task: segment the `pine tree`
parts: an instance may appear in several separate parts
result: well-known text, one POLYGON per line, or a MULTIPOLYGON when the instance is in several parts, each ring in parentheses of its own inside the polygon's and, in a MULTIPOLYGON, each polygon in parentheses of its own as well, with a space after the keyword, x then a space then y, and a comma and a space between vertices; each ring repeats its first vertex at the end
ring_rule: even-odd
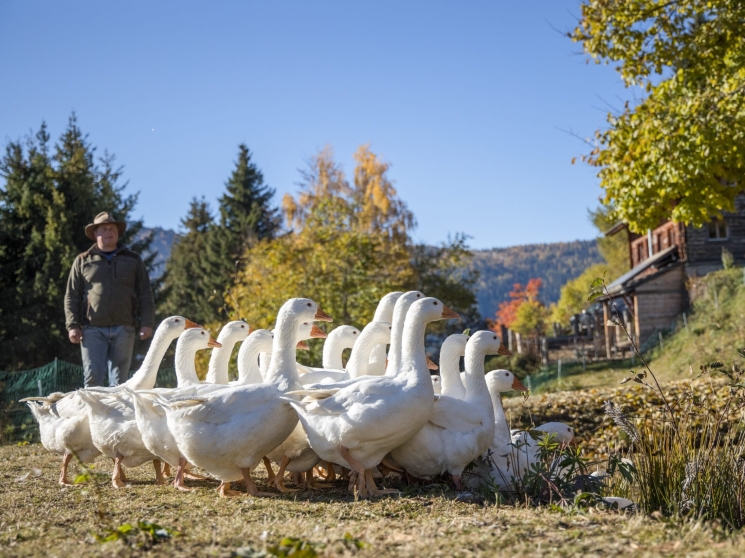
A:
POLYGON ((249 247, 259 240, 273 239, 279 229, 281 220, 278 209, 270 205, 275 192, 264 183, 263 175, 251 159, 251 153, 245 145, 241 143, 235 169, 226 184, 226 192, 219 199, 220 218, 218 223, 207 232, 200 282, 204 285, 212 311, 204 317, 206 323, 229 320, 229 313, 225 303, 225 297, 242 267, 242 259, 249 247))
POLYGON ((159 312, 164 315, 181 315, 206 324, 215 319, 215 306, 211 298, 210 287, 207 283, 203 263, 209 234, 214 227, 214 220, 208 204, 204 198, 200 199, 195 198, 191 200, 188 214, 181 222, 183 231, 173 244, 171 254, 167 262, 163 279, 163 288, 159 312))
MULTIPOLYGON (((0 356, 0 369, 20 369, 43 365, 57 357, 76 362, 80 360, 80 348, 68 342, 63 306, 63 300, 67 277, 75 255, 91 246, 91 241, 84 236, 84 228, 98 212, 104 209, 112 211, 120 219, 127 221, 138 197, 124 195, 125 185, 118 185, 122 169, 112 170, 112 156, 103 157, 100 168, 95 162, 94 149, 82 133, 73 114, 52 155, 49 148, 49 136, 43 122, 36 135, 25 140, 8 143, 0 165, 0 174, 6 181, 0 188, 0 334, 7 342, 0 356)), ((129 222, 128 236, 135 235, 142 225, 141 221, 129 222)), ((150 240, 144 237, 138 245, 138 249, 148 249, 150 240)))

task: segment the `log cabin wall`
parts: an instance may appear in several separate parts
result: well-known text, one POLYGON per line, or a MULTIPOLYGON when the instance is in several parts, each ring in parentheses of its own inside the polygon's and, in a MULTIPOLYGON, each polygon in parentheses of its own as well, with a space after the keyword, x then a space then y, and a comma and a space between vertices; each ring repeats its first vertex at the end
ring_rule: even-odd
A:
POLYGON ((634 315, 635 321, 634 328, 637 333, 639 341, 642 344, 659 329, 668 330, 670 326, 681 314, 687 305, 687 294, 685 288, 685 267, 681 264, 674 264, 667 271, 636 286, 634 294, 634 315))
POLYGON ((726 248, 734 256, 735 264, 740 266, 745 265, 745 195, 739 195, 735 201, 735 212, 724 212, 722 219, 718 224, 713 223, 700 228, 689 226, 685 227, 685 238, 687 271, 689 275, 700 276, 722 268, 722 249, 726 248))

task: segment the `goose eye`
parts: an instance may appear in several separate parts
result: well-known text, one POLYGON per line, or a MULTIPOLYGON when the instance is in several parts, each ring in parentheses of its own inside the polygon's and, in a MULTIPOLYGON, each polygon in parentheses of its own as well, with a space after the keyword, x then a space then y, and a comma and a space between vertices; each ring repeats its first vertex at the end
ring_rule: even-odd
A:
POLYGON ((354 330, 353 335, 356 335, 358 333, 355 331, 354 330))
POLYGON ((493 339, 496 340, 497 340, 497 336, 494 336, 493 339))
POLYGON ((307 303, 307 306, 310 307, 313 305, 311 303, 307 303))
POLYGON ((177 317, 174 321, 177 323, 181 322, 180 321, 177 317))
POLYGON ((438 304, 436 301, 432 303, 435 305, 439 305, 438 304))
POLYGON ((417 296, 418 299, 421 295, 419 293, 418 292, 416 296, 417 296))

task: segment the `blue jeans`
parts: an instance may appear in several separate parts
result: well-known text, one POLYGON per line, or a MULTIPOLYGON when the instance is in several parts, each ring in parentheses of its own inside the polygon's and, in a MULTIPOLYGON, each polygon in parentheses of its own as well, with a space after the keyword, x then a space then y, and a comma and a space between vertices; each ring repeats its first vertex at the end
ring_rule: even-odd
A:
POLYGON ((118 326, 100 327, 86 326, 82 328, 82 334, 81 349, 84 374, 85 387, 103 386, 107 373, 109 386, 115 386, 122 382, 127 380, 132 357, 135 334, 134 326, 118 326))

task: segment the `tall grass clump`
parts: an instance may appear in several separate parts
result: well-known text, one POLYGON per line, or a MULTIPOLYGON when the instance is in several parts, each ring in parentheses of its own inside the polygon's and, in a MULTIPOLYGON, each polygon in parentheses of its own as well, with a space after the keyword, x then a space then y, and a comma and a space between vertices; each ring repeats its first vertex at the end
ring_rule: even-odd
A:
MULTIPOLYGON (((628 493, 645 513, 661 512, 666 515, 718 521, 732 529, 738 529, 745 525, 745 411, 745 388, 743 369, 735 364, 728 368, 720 362, 703 365, 694 376, 693 370, 685 390, 675 396, 665 392, 624 326, 611 299, 614 313, 613 324, 623 327, 643 366, 640 372, 632 372, 622 383, 631 382, 641 384, 658 395, 663 402, 655 417, 643 420, 626 414, 612 400, 605 403, 605 412, 628 437, 630 444, 627 456, 633 464, 632 482, 628 484, 628 493), (720 375, 725 382, 715 381, 714 375, 720 375)), ((590 299, 608 293, 603 279, 596 279, 590 299)), ((739 355, 745 359, 745 351, 741 350, 739 355)))

